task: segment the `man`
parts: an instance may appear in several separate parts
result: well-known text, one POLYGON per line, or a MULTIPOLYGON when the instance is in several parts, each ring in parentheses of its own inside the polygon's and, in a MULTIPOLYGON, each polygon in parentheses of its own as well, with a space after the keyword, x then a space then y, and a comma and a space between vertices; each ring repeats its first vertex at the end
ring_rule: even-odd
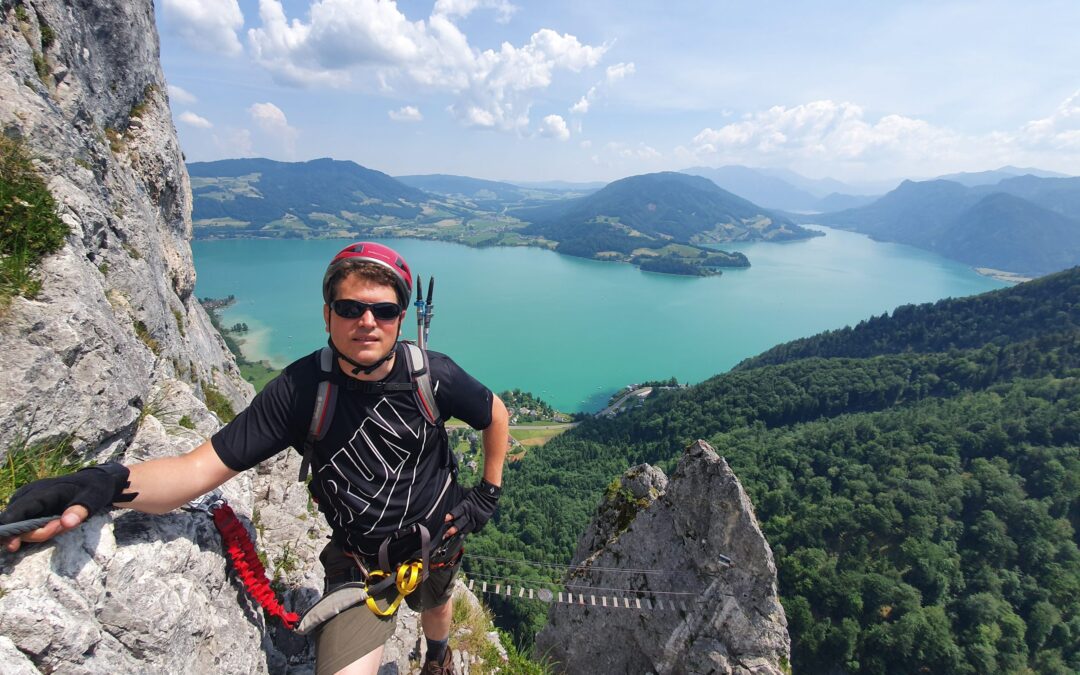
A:
MULTIPOLYGON (((8 541, 7 550, 17 551, 21 541, 41 542, 79 525, 92 513, 113 504, 151 513, 169 512, 290 446, 301 449, 309 438, 320 380, 330 378, 335 401, 325 409, 331 420, 310 451, 311 491, 334 534, 320 557, 326 572, 328 591, 380 568, 380 548, 385 545, 391 573, 422 547, 419 525, 430 535, 444 534, 428 548, 443 547, 442 566, 429 572, 419 588, 404 599, 420 613, 428 648, 423 673, 451 673, 451 651, 447 645, 452 614, 450 594, 463 534, 478 530, 492 516, 499 495, 508 436, 508 415, 503 402, 444 355, 429 351, 430 383, 441 419, 456 417, 483 431, 483 481, 470 491, 457 486, 446 430, 426 419, 399 335, 412 292, 412 273, 403 259, 389 247, 363 242, 344 248, 329 264, 323 280, 323 316, 334 358, 331 373, 323 372, 318 351, 289 365, 236 419, 188 454, 127 466, 107 464, 25 486, 15 493, 0 521, 7 522, 60 513, 60 517, 39 529, 8 541)), ((393 633, 394 586, 373 605, 357 605, 331 618, 317 631, 317 673, 376 674, 385 642, 393 633)))

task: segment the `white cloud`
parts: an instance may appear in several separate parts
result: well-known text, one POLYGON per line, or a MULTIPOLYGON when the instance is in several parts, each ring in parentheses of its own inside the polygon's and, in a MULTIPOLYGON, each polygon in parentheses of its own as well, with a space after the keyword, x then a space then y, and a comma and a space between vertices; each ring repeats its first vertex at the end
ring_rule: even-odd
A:
POLYGON ((792 107, 775 106, 765 111, 745 115, 741 121, 730 123, 716 129, 706 127, 693 138, 693 145, 700 153, 724 156, 784 156, 792 158, 865 162, 887 155, 914 157, 943 152, 955 147, 961 139, 949 130, 935 127, 924 121, 896 114, 884 116, 875 121, 867 119, 862 108, 851 103, 822 100, 792 107))
POLYGON ((267 102, 263 103, 256 103, 249 107, 248 112, 255 124, 266 134, 282 144, 287 154, 291 155, 295 154, 295 143, 298 136, 298 131, 288 123, 285 113, 273 103, 267 102))
POLYGON ((654 148, 642 142, 636 145, 632 145, 621 142, 610 142, 605 145, 605 150, 610 154, 622 159, 641 160, 649 160, 662 158, 662 154, 654 148))
POLYGON ((236 0, 163 0, 162 5, 166 29, 177 33, 193 47, 205 51, 222 53, 228 55, 237 55, 243 50, 236 33, 243 26, 244 20, 243 15, 236 0))
POLYGON ((178 86, 169 84, 167 87, 168 94, 171 102, 189 105, 196 103, 197 99, 194 95, 178 86))
POLYGON ((178 116, 179 121, 191 126, 203 129, 208 129, 213 127, 212 123, 208 120, 190 111, 185 111, 178 116))
POLYGON ((587 113, 591 105, 591 100, 595 95, 596 87, 592 87, 585 95, 570 108, 570 112, 574 114, 583 114, 587 113))
POLYGON ((964 134, 917 118, 891 113, 872 119, 859 105, 823 100, 790 107, 779 106, 746 115, 739 121, 704 129, 694 137, 690 147, 678 150, 680 158, 702 162, 801 167, 812 173, 863 178, 902 175, 927 176, 956 171, 980 170, 1005 164, 1035 165, 1073 173, 1080 158, 1080 90, 1066 99, 1047 117, 1027 122, 1014 131, 996 131, 979 135, 964 134))
POLYGON ((633 62, 627 63, 620 63, 606 67, 606 81, 610 84, 622 79, 635 73, 635 65, 633 62))
POLYGON ((405 106, 397 110, 392 110, 388 112, 390 119, 396 121, 417 122, 423 120, 423 116, 418 108, 411 106, 405 106))
POLYGON ((463 17, 467 16, 477 9, 482 8, 496 10, 498 23, 507 23, 519 8, 515 6, 506 0, 437 0, 432 13, 448 16, 458 16, 463 17))
POLYGON ((560 115, 552 114, 544 117, 540 128, 540 132, 542 136, 554 138, 561 141, 567 141, 570 137, 570 132, 564 119, 560 115))
POLYGON ((582 115, 588 112, 593 102, 599 95, 601 87, 605 88, 626 77, 634 73, 635 69, 634 63, 624 63, 620 62, 606 68, 604 80, 591 87, 584 96, 570 108, 570 113, 582 115))
POLYGON ((582 44, 575 36, 541 28, 521 47, 504 42, 496 49, 478 50, 470 45, 467 37, 453 20, 482 6, 500 10, 509 3, 483 0, 440 0, 428 20, 410 21, 394 3, 375 0, 319 0, 311 6, 308 22, 287 18, 279 0, 260 0, 261 27, 247 31, 253 58, 281 80, 299 86, 343 86, 357 80, 369 80, 382 91, 449 92, 458 99, 448 108, 464 125, 522 131, 529 125, 530 92, 550 87, 556 70, 578 71, 596 66, 609 47, 582 44))
MULTIPOLYGON (((1048 117, 1028 122, 1020 130, 1014 141, 1032 148, 1051 150, 1080 150, 1080 89, 1070 96, 1048 117)), ((1004 137, 1004 141, 1014 140, 1004 137)))

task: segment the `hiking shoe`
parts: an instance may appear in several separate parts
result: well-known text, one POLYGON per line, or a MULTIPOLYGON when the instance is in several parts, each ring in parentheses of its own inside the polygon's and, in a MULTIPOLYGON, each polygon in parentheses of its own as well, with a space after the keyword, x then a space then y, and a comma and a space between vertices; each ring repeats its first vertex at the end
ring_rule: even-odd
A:
POLYGON ((448 646, 441 661, 431 660, 426 661, 421 671, 421 675, 454 675, 452 664, 452 650, 448 646))

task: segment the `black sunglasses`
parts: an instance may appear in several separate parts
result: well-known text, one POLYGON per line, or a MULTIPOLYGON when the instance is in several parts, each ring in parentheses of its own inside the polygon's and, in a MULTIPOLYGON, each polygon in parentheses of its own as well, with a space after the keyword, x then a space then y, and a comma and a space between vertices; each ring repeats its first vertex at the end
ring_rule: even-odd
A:
POLYGON ((340 299, 332 302, 331 307, 338 316, 348 319, 360 318, 370 309, 375 319, 385 321, 396 319, 402 312, 401 306, 396 303, 390 302, 364 303, 360 301, 345 299, 340 299))

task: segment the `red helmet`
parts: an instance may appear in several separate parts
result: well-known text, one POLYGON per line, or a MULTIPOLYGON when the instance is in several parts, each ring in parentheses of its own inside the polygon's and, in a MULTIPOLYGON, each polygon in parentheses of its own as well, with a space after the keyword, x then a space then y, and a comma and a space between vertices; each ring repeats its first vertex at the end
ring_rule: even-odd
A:
POLYGON ((412 294, 412 273, 406 262, 397 252, 381 244, 369 242, 359 242, 342 249, 331 261, 324 275, 323 284, 323 293, 325 304, 331 304, 333 290, 331 286, 334 275, 347 260, 363 260, 377 264, 393 272, 396 282, 396 291, 402 308, 408 307, 412 294))

